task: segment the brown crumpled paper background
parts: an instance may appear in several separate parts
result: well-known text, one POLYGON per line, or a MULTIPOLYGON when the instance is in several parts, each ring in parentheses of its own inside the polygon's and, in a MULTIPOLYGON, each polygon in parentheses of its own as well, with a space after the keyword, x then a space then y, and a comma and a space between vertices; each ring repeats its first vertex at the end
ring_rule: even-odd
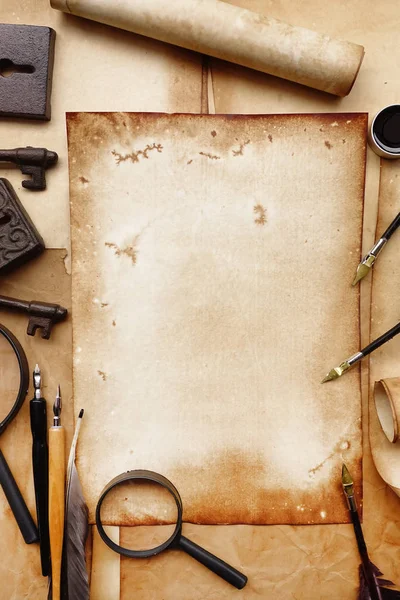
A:
MULTIPOLYGON (((65 110, 107 110, 199 112, 201 105, 201 58, 192 53, 94 23, 63 15, 51 9, 47 0, 1 0, 0 21, 52 25, 57 31, 52 122, 44 124, 3 120, 0 124, 3 146, 43 145, 60 152, 60 164, 48 173, 48 192, 36 195, 21 189, 19 172, 0 168, 0 174, 9 177, 49 247, 68 248, 68 177, 65 126, 65 110)), ((235 597, 253 600, 260 598, 292 600, 356 600, 358 555, 351 525, 302 527, 204 526, 186 525, 184 533, 248 574, 250 583, 243 591, 236 591, 184 554, 171 552, 157 558, 135 562, 122 558, 120 582, 118 568, 114 570, 116 598, 146 600, 229 600, 235 597)), ((355 0, 350 4, 345 0, 329 4, 314 0, 242 0, 234 3, 294 24, 311 28, 365 45, 366 55, 358 79, 350 95, 341 101, 309 89, 216 60, 211 60, 215 110, 220 113, 232 112, 243 113, 369 111, 372 117, 382 106, 399 101, 400 87, 398 72, 400 49, 398 44, 399 16, 397 0, 355 0)), ((371 556, 388 578, 400 582, 400 539, 399 500, 378 475, 369 452, 367 418, 368 372, 366 362, 362 367, 364 386, 364 529, 371 556)), ((40 576, 38 547, 24 545, 0 493, 1 527, 0 599, 11 600, 46 598, 46 581, 40 576)), ((26 338, 26 318, 1 314, 1 320, 18 334, 25 348, 30 348, 30 362, 41 361, 51 396, 58 379, 62 379, 66 408, 70 395, 67 391, 71 351, 68 325, 60 325, 50 342, 26 338)), ((58 296, 58 290, 69 283, 62 258, 65 253, 52 250, 48 253, 52 267, 40 259, 0 283, 2 293, 34 295, 54 301, 58 296)), ((0 443, 32 510, 34 505, 30 457, 31 440, 27 403, 0 443)), ((364 250, 369 249, 374 242, 379 178, 379 159, 369 151, 367 162, 366 210, 364 224, 364 250)), ((370 283, 366 280, 362 287, 363 341, 367 344, 369 332, 370 283)), ((107 573, 106 564, 99 562, 91 572, 107 573)), ((121 543, 130 533, 129 528, 122 528, 121 543)), ((119 558, 110 552, 107 556, 113 561, 119 558)), ((340 357, 340 347, 331 351, 340 357)), ((114 600, 109 590, 105 600, 114 600)), ((68 292, 63 301, 68 305, 68 292)))

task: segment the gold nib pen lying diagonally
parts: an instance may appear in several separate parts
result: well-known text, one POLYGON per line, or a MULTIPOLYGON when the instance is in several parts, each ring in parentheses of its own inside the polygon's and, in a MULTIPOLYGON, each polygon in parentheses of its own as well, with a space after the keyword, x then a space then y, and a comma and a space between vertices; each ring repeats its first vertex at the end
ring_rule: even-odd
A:
POLYGON ((352 283, 352 286, 354 286, 365 277, 367 276, 370 270, 375 262, 377 257, 379 253, 383 248, 387 241, 387 240, 380 239, 376 245, 372 248, 359 264, 356 271, 356 274, 352 283))
POLYGON ((396 217, 381 237, 363 259, 357 268, 356 274, 352 284, 354 286, 362 279, 367 275, 374 264, 378 256, 390 238, 400 225, 400 213, 398 213, 396 217))
POLYGON ((395 585, 392 582, 381 577, 383 574, 370 560, 358 513, 353 480, 345 464, 342 464, 342 485, 350 514, 356 539, 359 554, 361 559, 360 582, 360 587, 358 597, 361 600, 400 600, 400 592, 390 588, 395 585))
POLYGON ((342 487, 348 502, 349 509, 354 511, 357 510, 357 507, 354 495, 354 483, 349 471, 343 462, 342 469, 342 487))
POLYGON ((354 493, 354 487, 352 478, 345 464, 342 465, 342 484, 344 493, 346 498, 352 521, 357 543, 358 549, 362 562, 362 569, 369 593, 369 598, 372 600, 383 600, 377 579, 374 573, 373 567, 370 561, 364 537, 359 518, 356 501, 354 493))
POLYGON ((324 378, 321 383, 331 381, 340 377, 347 371, 369 354, 400 333, 400 321, 398 324, 368 345, 363 349, 344 361, 338 366, 330 370, 328 374, 324 378))
POLYGON ((355 364, 359 362, 364 356, 362 351, 355 354, 341 363, 339 366, 333 368, 329 372, 324 378, 321 383, 325 383, 326 382, 331 381, 340 377, 355 364))

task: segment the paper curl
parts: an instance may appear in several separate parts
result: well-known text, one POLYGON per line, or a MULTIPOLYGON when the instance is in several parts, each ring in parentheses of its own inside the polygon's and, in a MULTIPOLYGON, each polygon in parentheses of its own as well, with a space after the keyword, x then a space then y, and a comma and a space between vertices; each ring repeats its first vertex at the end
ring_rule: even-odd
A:
POLYGON ((359 45, 329 37, 301 27, 295 27, 266 16, 216 0, 176 0, 169 2, 161 0, 71 0, 50 0, 51 6, 56 9, 209 55, 342 97, 349 93, 357 76, 364 54, 364 48, 359 45))

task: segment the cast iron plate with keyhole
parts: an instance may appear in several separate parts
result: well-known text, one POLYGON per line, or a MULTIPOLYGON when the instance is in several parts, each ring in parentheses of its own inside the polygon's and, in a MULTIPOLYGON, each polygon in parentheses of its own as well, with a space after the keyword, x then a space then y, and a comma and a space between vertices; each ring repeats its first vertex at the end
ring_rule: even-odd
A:
POLYGON ((17 117, 35 119, 50 120, 51 112, 50 102, 52 75, 54 59, 55 31, 49 27, 24 25, 0 24, 0 116, 17 117))

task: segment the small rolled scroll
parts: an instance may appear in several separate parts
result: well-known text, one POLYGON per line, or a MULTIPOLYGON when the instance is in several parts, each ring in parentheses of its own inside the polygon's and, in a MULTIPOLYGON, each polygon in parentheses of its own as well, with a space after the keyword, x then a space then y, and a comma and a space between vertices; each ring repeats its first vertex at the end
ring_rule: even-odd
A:
POLYGON ((400 443, 399 439, 400 433, 400 377, 384 379, 375 382, 373 398, 375 402, 370 402, 369 418, 370 417, 369 429, 370 445, 373 458, 376 467, 381 477, 393 490, 400 497, 400 443))
POLYGON ((375 382, 374 396, 376 409, 378 418, 383 431, 388 439, 391 443, 395 443, 399 440, 400 417, 400 378, 390 378, 375 382))
POLYGON ((50 0, 52 7, 73 14, 216 57, 342 97, 349 93, 357 76, 364 54, 364 48, 359 45, 331 38, 304 28, 292 26, 272 18, 216 0, 118 0, 50 0))

